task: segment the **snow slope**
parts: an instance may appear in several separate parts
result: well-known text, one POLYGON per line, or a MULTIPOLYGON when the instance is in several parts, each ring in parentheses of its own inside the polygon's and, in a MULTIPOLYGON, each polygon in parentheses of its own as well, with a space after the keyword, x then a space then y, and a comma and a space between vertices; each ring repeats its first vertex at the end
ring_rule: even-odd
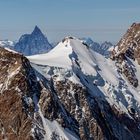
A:
POLYGON ((29 56, 28 58, 29 58, 31 62, 37 64, 42 65, 46 65, 58 67, 69 69, 73 69, 72 68, 73 63, 75 63, 79 65, 83 72, 89 75, 92 74, 92 75, 95 74, 96 76, 96 72, 94 68, 96 65, 93 60, 95 59, 90 53, 86 47, 86 46, 82 44, 80 40, 76 39, 74 39, 70 40, 69 38, 65 38, 65 40, 64 42, 60 42, 55 48, 48 53, 40 55, 29 56))
MULTIPOLYGON (((29 56, 28 58, 32 64, 32 65, 36 70, 40 72, 47 78, 53 76, 58 80, 65 80, 65 78, 69 79, 70 80, 74 83, 79 83, 88 89, 90 93, 94 96, 103 100, 107 100, 110 105, 115 107, 119 110, 126 113, 127 115, 131 117, 129 108, 133 108, 135 111, 135 115, 138 116, 140 115, 140 88, 134 88, 127 80, 124 75, 123 75, 118 72, 114 61, 113 61, 109 58, 106 57, 102 54, 110 53, 108 52, 102 53, 96 52, 92 49, 87 46, 88 45, 83 44, 81 40, 75 38, 67 37, 61 42, 53 49, 48 53, 39 55, 29 56)), ((134 64, 134 66, 137 71, 136 75, 140 81, 140 73, 139 69, 140 65, 134 64)), ((109 50, 104 50, 107 51, 109 50)))
POLYGON ((72 52, 72 48, 69 46, 66 47, 64 43, 60 42, 62 43, 57 44, 59 45, 54 48, 56 49, 51 50, 50 53, 48 53, 40 55, 29 56, 28 58, 32 61, 30 62, 34 62, 41 65, 46 65, 59 67, 66 68, 70 69, 71 67, 71 61, 69 57, 69 56, 72 52))

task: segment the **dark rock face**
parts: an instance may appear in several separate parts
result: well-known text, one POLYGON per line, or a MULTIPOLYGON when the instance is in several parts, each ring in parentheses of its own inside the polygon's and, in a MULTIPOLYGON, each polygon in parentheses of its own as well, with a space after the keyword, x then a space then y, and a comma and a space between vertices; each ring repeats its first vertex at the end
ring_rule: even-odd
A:
POLYGON ((52 48, 52 47, 49 43, 47 39, 38 27, 36 26, 31 34, 26 34, 21 36, 21 39, 20 37, 18 44, 17 42, 13 48, 14 50, 23 54, 27 56, 32 55, 43 53, 45 53, 51 50, 52 48))
POLYGON ((140 55, 139 54, 140 50, 140 23, 136 24, 138 23, 133 23, 131 27, 128 29, 126 33, 122 38, 117 45, 118 47, 118 53, 119 51, 118 56, 121 52, 121 54, 125 54, 131 58, 135 60, 135 58, 138 62, 139 64, 140 62, 139 63, 140 55))
POLYGON ((107 102, 100 99, 94 97, 90 95, 86 89, 77 84, 75 84, 70 81, 66 80, 65 82, 63 81, 59 81, 59 82, 52 79, 51 86, 51 91, 45 93, 45 92, 41 95, 39 103, 44 116, 50 120, 57 120, 57 121, 62 127, 67 128, 76 133, 79 137, 79 139, 84 140, 89 140, 97 139, 101 140, 105 139, 112 140, 127 139, 129 140, 134 139, 138 139, 139 137, 139 131, 137 127, 138 125, 137 120, 135 120, 135 121, 131 119, 125 114, 121 112, 116 108, 114 106, 110 106, 107 102), (131 125, 132 122, 135 126, 131 127, 130 123, 131 125))
POLYGON ((113 52, 114 57, 115 56, 119 56, 120 54, 124 54, 130 58, 134 60, 136 59, 138 62, 139 63, 140 63, 139 61, 140 57, 139 53, 140 49, 140 24, 134 23, 133 23, 131 27, 128 29, 126 33, 119 42, 116 47, 116 52, 113 52))
POLYGON ((131 65, 130 60, 133 61, 137 61, 139 65, 140 63, 140 24, 138 24, 134 23, 127 31, 126 33, 119 42, 116 47, 112 52, 112 54, 111 58, 115 60, 116 60, 117 66, 120 72, 124 74, 130 83, 135 87, 137 87, 139 83, 138 84, 138 79, 136 78, 135 71, 131 65), (123 66, 122 64, 123 62, 123 66))
POLYGON ((33 126, 33 120, 34 112, 35 108, 33 100, 32 101, 34 94, 39 94, 39 89, 36 80, 36 78, 28 60, 23 56, 15 53, 10 52, 2 48, 0 48, 0 139, 16 140, 17 139, 26 140, 33 139, 33 137, 31 134, 31 130, 33 126))

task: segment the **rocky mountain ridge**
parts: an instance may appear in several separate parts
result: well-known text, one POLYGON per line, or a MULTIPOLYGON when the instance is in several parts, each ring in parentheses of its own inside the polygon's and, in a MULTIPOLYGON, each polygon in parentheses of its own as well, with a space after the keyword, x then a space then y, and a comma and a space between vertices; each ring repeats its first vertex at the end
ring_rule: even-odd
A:
POLYGON ((136 61, 139 65, 140 64, 140 60, 139 62, 140 56, 139 57, 140 51, 140 24, 134 23, 133 23, 129 29, 128 29, 126 33, 119 42, 113 50, 112 53, 112 59, 116 60, 116 64, 118 68, 119 71, 125 75, 130 83, 135 87, 137 87, 139 83, 138 78, 135 73, 137 73, 136 72, 135 68, 134 68, 132 63, 136 61))
POLYGON ((0 63, 0 115, 0 139, 6 139, 10 140, 17 139, 30 139, 32 138, 31 134, 31 130, 33 123, 34 108, 34 104, 32 99, 34 95, 37 91, 37 87, 33 87, 34 83, 36 86, 36 80, 29 62, 25 57, 16 53, 10 52, 2 48, 0 48, 0 58, 1 56, 0 63))

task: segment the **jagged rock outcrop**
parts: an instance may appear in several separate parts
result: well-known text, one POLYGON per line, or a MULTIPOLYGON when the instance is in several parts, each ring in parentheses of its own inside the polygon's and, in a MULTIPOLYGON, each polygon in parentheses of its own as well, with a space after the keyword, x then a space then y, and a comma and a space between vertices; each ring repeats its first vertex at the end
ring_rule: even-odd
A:
MULTIPOLYGON (((40 93, 39 90, 40 90, 33 70, 29 62, 25 57, 21 55, 16 53, 10 52, 2 48, 0 48, 0 139, 3 140, 5 139, 10 140, 28 140, 35 139, 34 134, 32 133, 32 129, 37 125, 33 123, 35 112, 35 105, 33 99, 35 95, 40 93)), ((35 130, 34 133, 37 133, 35 130)), ((38 133, 38 134, 38 135, 42 135, 38 133)))
POLYGON ((121 54, 125 54, 129 57, 135 60, 136 59, 140 65, 140 54, 139 56, 140 52, 140 23, 133 23, 129 29, 128 29, 126 33, 122 38, 117 45, 117 55, 121 54))
POLYGON ((117 66, 120 72, 124 74, 130 83, 135 87, 137 87, 139 83, 139 82, 136 76, 135 71, 131 65, 130 60, 135 61, 137 61, 139 65, 140 63, 140 24, 138 23, 133 23, 131 27, 128 29, 126 33, 119 42, 116 46, 112 52, 111 58, 116 60, 117 66))

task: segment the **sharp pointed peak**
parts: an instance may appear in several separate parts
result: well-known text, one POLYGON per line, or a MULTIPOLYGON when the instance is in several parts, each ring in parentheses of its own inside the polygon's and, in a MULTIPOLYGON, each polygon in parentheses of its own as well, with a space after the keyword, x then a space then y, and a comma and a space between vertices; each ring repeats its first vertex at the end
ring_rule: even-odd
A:
POLYGON ((32 33, 33 34, 38 33, 36 34, 41 33, 42 33, 39 27, 36 25, 32 33))
POLYGON ((34 29, 35 30, 40 30, 40 28, 36 25, 34 29))

